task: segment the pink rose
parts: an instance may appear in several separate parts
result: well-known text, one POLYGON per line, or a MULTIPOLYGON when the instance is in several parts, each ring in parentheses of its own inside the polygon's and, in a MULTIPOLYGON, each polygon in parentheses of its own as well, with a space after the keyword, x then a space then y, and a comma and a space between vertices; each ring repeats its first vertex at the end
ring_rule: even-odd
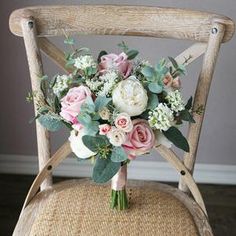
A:
POLYGON ((101 57, 101 61, 99 64, 99 70, 102 74, 107 71, 105 70, 111 69, 115 69, 117 70, 126 78, 131 74, 132 66, 131 62, 127 59, 128 57, 123 51, 122 53, 118 55, 116 54, 108 54, 101 57))
POLYGON ((125 132, 130 132, 132 130, 133 126, 130 116, 126 113, 120 113, 116 118, 114 124, 115 122, 115 126, 119 129, 123 130, 125 132))
POLYGON ((147 121, 145 120, 139 119, 135 119, 137 120, 133 120, 133 129, 127 136, 127 140, 123 145, 128 154, 128 158, 133 159, 134 159, 136 155, 141 155, 148 151, 154 146, 155 142, 155 136, 147 121))
POLYGON ((91 92, 88 87, 84 86, 80 85, 82 86, 71 88, 66 95, 61 100, 61 104, 62 106, 60 114, 65 120, 70 122, 74 124, 77 124, 78 122, 76 117, 77 117, 80 112, 81 105, 83 104, 88 96, 91 96, 91 92))
POLYGON ((172 88, 177 89, 179 89, 181 86, 181 82, 179 77, 175 77, 177 78, 173 79, 172 86, 172 88))
POLYGON ((102 135, 107 135, 110 130, 111 130, 111 126, 108 124, 101 124, 103 125, 99 125, 99 134, 102 135))

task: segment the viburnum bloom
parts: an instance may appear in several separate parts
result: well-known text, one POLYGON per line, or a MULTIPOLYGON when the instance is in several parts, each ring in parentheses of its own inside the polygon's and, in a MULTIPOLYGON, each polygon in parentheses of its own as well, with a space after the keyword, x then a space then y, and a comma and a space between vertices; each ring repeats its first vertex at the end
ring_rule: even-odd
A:
POLYGON ((84 128, 82 128, 78 131, 72 130, 69 138, 70 144, 72 150, 75 154, 78 157, 84 159, 88 158, 97 154, 93 152, 85 146, 82 140, 82 138, 85 134, 84 128))
POLYGON ((112 100, 114 105, 120 112, 124 112, 128 114, 130 116, 137 116, 144 112, 146 110, 148 99, 147 92, 139 81, 140 80, 137 80, 135 76, 131 76, 125 80, 120 81, 114 89, 112 95, 112 100))
POLYGON ((176 111, 174 112, 178 112, 181 111, 185 109, 184 102, 182 98, 182 96, 180 92, 178 91, 180 90, 174 90, 176 91, 172 91, 168 92, 166 97, 165 97, 170 105, 171 106, 171 110, 176 111))
POLYGON ((119 113, 115 119, 115 126, 119 129, 123 130, 125 132, 130 132, 133 128, 133 124, 130 117, 127 113, 119 113))
POLYGON ((102 74, 109 70, 115 70, 119 71, 120 74, 124 76, 124 78, 127 78, 131 73, 132 67, 132 63, 128 60, 128 56, 123 52, 118 55, 113 53, 105 55, 104 54, 101 58, 101 62, 99 64, 99 70, 102 74))
POLYGON ((155 127, 156 129, 165 131, 169 129, 173 124, 174 119, 173 112, 167 105, 163 103, 159 103, 157 107, 149 113, 148 121, 151 127, 155 127))
POLYGON ((134 120, 133 121, 133 128, 131 132, 127 134, 127 140, 123 145, 123 146, 128 153, 130 158, 134 159, 133 158, 138 155, 141 155, 145 153, 151 149, 155 144, 155 136, 153 131, 146 120, 140 119, 136 119, 134 120))
POLYGON ((102 135, 107 135, 110 130, 111 130, 111 126, 108 124, 101 124, 103 125, 99 125, 99 134, 102 135))
POLYGON ((97 67, 97 64, 91 55, 82 55, 80 56, 76 58, 75 57, 74 65, 77 69, 84 70, 85 70, 90 67, 95 68, 97 67))
POLYGON ((88 87, 82 85, 80 86, 71 88, 68 92, 61 100, 61 110, 60 114, 65 120, 74 124, 75 122, 76 124, 76 118, 80 112, 81 105, 84 103, 87 97, 91 97, 91 92, 88 87))
POLYGON ((107 134, 107 136, 111 144, 115 146, 120 146, 125 143, 127 137, 126 136, 125 132, 115 127, 112 127, 110 131, 107 134))

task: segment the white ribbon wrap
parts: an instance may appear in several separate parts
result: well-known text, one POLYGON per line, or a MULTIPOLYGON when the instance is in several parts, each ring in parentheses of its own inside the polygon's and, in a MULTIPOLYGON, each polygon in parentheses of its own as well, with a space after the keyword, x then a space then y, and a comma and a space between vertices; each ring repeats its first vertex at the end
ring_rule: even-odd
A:
POLYGON ((111 181, 111 186, 112 190, 119 191, 124 190, 126 185, 127 179, 127 164, 126 164, 122 166, 121 167, 118 172, 117 172, 115 176, 114 175, 111 181))

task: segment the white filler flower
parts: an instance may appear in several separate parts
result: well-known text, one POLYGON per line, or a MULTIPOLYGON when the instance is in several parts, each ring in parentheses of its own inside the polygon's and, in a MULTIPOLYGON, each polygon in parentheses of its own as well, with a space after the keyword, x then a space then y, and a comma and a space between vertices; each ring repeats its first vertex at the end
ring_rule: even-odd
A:
POLYGON ((77 132, 74 130, 72 130, 69 138, 71 148, 73 152, 78 157, 84 159, 88 158, 97 154, 93 152, 85 146, 82 140, 82 138, 85 134, 83 127, 82 129, 80 129, 77 135, 76 134, 77 132))
POLYGON ((148 99, 147 92, 143 87, 141 83, 137 80, 135 76, 131 76, 125 80, 123 80, 117 84, 117 86, 113 91, 112 98, 114 106, 121 112, 124 112, 131 116, 137 116, 144 112, 146 110, 148 99))
POLYGON ((171 109, 176 112, 177 112, 181 111, 185 109, 184 102, 182 98, 182 96, 180 92, 178 91, 180 90, 174 90, 176 91, 171 91, 167 94, 166 98, 169 104, 171 105, 171 109))
POLYGON ((172 125, 174 120, 173 112, 172 111, 166 104, 160 103, 154 110, 149 113, 148 121, 151 127, 155 127, 156 129, 165 131, 169 129, 172 125))
POLYGON ((71 79, 71 76, 69 75, 70 76, 66 75, 59 75, 56 77, 56 81, 53 87, 53 92, 56 96, 60 97, 62 92, 66 89, 68 88, 68 84, 70 79, 71 79))
POLYGON ((75 61, 74 66, 79 69, 84 70, 89 67, 96 67, 97 65, 92 56, 90 55, 82 55, 84 56, 80 56, 76 58, 75 57, 75 61))

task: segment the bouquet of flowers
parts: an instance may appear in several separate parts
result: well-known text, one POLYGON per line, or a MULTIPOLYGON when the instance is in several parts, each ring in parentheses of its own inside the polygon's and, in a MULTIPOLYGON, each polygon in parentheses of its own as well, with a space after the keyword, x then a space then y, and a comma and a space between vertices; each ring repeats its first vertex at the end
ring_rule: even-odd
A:
MULTIPOLYGON (((173 58, 161 59, 154 67, 147 61, 137 59, 138 51, 129 49, 123 41, 119 46, 123 52, 118 54, 101 51, 97 59, 92 56, 87 48, 74 49, 66 55, 67 66, 71 69, 71 74, 55 75, 52 79, 44 75, 41 79, 41 87, 44 97, 44 104, 37 103, 37 120, 50 131, 56 131, 65 125, 71 130, 69 139, 72 151, 81 159, 91 158, 94 164, 92 178, 97 183, 104 183, 111 180, 112 191, 111 196, 111 207, 121 210, 128 208, 128 202, 125 189, 127 178, 127 164, 138 156, 148 153, 152 148, 161 144, 169 147, 173 144, 188 153, 189 149, 188 142, 179 130, 179 127, 183 121, 194 122, 191 112, 192 97, 185 104, 180 91, 181 86, 180 77, 186 73, 184 64, 179 65, 173 58)), ((74 43, 70 40, 66 40, 70 44, 74 43)))

